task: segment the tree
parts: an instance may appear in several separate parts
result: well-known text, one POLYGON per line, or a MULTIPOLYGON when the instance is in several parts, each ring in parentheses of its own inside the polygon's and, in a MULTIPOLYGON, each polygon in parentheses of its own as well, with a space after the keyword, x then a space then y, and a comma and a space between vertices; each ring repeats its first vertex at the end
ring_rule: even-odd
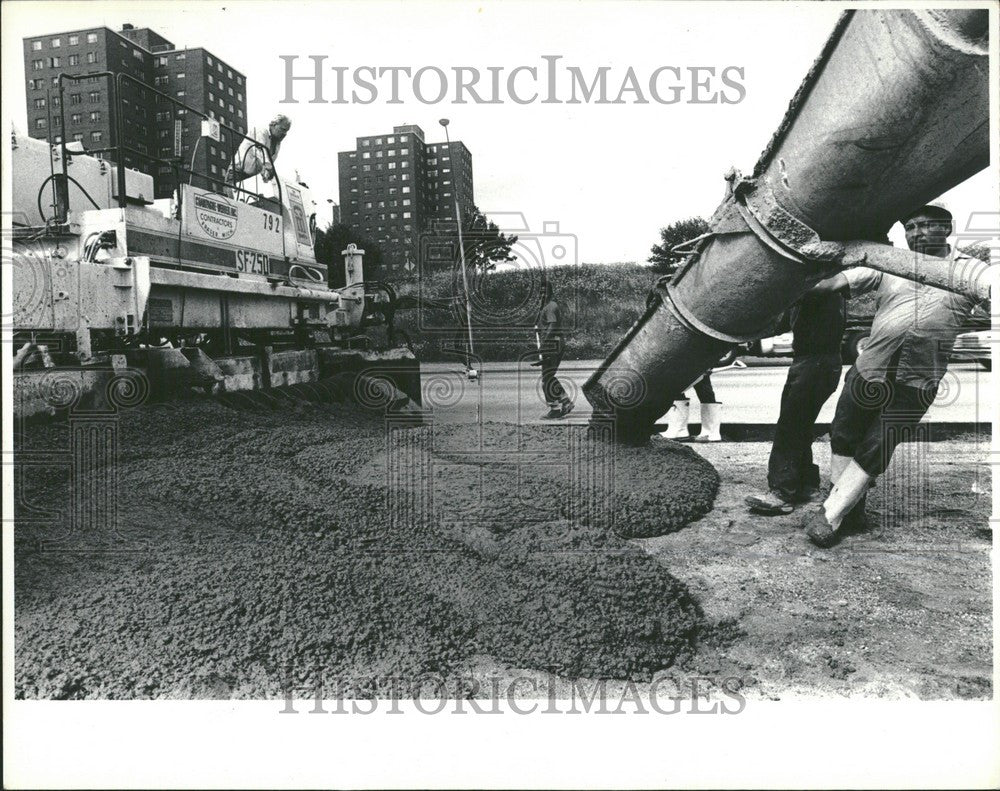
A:
POLYGON ((683 242, 688 241, 704 234, 710 229, 706 220, 698 216, 677 221, 660 230, 660 243, 651 247, 651 256, 647 259, 653 266, 654 271, 669 275, 673 273, 684 259, 684 255, 673 253, 672 249, 683 242))
POLYGON ((345 285, 342 251, 346 249, 348 244, 353 243, 365 251, 363 262, 366 279, 379 279, 383 273, 383 254, 377 243, 365 237, 346 224, 339 224, 316 231, 314 249, 317 262, 328 266, 328 282, 331 287, 339 287, 345 285))
MULTIPOLYGON (((462 233, 466 267, 471 270, 489 271, 498 263, 515 261, 510 249, 518 240, 517 235, 507 235, 501 232, 496 224, 487 218, 477 207, 473 206, 473 211, 462 217, 462 233)), ((446 255, 447 261, 440 259, 441 263, 447 266, 453 265, 459 261, 458 248, 458 237, 455 220, 442 220, 435 223, 429 232, 437 250, 450 249, 451 253, 446 255), (442 242, 451 242, 450 246, 437 246, 442 242)), ((435 261, 425 261, 425 266, 433 267, 435 261)))

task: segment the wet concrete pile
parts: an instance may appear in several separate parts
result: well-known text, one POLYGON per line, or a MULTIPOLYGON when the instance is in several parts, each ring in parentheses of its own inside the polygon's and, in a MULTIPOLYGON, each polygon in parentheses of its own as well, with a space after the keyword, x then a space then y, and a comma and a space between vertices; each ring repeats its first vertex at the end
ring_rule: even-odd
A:
MULTIPOLYGON (((235 410, 209 403, 137 409, 117 420, 117 534, 102 535, 92 522, 67 535, 53 509, 66 511, 72 482, 64 464, 20 464, 15 563, 16 694, 20 697, 279 697, 287 687, 306 696, 319 680, 329 689, 341 679, 363 679, 374 694, 400 679, 449 678, 484 660, 502 667, 540 669, 571 677, 645 678, 689 655, 700 624, 698 609, 682 585, 640 549, 619 537, 675 530, 709 510, 718 481, 713 468, 690 450, 671 444, 617 452, 558 429, 508 426, 387 429, 382 420, 344 405, 302 405, 283 411, 235 410)), ((68 447, 70 430, 64 425, 32 427, 20 439, 21 457, 68 447)))

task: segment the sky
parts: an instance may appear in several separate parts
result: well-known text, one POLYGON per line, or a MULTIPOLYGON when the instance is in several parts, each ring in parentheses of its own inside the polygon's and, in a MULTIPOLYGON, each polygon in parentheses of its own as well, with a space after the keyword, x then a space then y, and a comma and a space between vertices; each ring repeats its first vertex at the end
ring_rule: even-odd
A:
MULTIPOLYGON (((473 154, 476 204, 487 213, 523 213, 529 234, 559 234, 579 262, 644 261, 662 226, 693 215, 710 216, 723 198, 723 175, 730 166, 749 172, 781 119, 794 92, 831 31, 842 7, 829 3, 734 4, 646 2, 429 2, 380 0, 365 3, 231 2, 122 2, 3 2, 4 117, 24 129, 24 79, 20 38, 104 24, 118 31, 125 22, 152 28, 179 46, 203 46, 246 74, 250 125, 262 126, 276 111, 289 115, 294 124, 281 152, 278 169, 295 168, 311 186, 322 216, 328 197, 339 202, 336 153, 355 149, 355 137, 389 132, 394 125, 419 124, 428 142, 444 141, 439 119, 447 116, 451 138, 463 140, 473 154), (630 66, 644 85, 657 67, 679 67, 683 80, 690 81, 689 67, 741 68, 742 102, 727 104, 677 104, 514 103, 504 91, 502 104, 455 104, 453 67, 474 66, 488 86, 488 67, 502 67, 503 82, 518 65, 540 68, 539 88, 545 93, 544 56, 557 56, 560 67, 575 66, 590 80, 599 67, 608 66, 609 93, 613 98, 630 66), (285 63, 280 56, 297 56, 296 73, 310 73, 310 56, 326 56, 324 67, 346 66, 348 91, 356 67, 437 67, 449 74, 450 94, 440 103, 420 103, 403 76, 398 104, 390 104, 389 77, 378 80, 379 98, 373 103, 310 103, 311 87, 295 84, 296 104, 285 104, 285 63)), ((984 170, 946 196, 960 226, 971 211, 997 211, 996 177, 984 170)), ((438 81, 431 72, 422 81, 424 99, 433 99, 438 81)), ((325 72, 325 99, 336 93, 333 68, 325 72)), ((528 75, 520 73, 514 92, 531 95, 528 75)), ((716 78, 707 90, 737 96, 716 78)), ((890 237, 899 244, 903 238, 898 226, 890 237)), ((689 81, 682 98, 693 97, 689 81)))

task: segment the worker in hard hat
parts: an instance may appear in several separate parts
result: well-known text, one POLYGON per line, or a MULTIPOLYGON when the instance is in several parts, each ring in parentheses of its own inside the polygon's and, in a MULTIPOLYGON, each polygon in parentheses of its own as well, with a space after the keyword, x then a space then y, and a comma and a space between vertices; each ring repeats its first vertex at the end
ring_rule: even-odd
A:
POLYGON ((248 137, 241 143, 225 176, 226 183, 236 185, 245 180, 259 175, 266 182, 270 182, 274 176, 274 164, 281 146, 291 127, 291 120, 283 114, 278 114, 271 121, 258 142, 248 137))
MULTIPOLYGON (((964 321, 976 304, 975 299, 860 266, 823 280, 816 288, 835 292, 847 286, 852 296, 875 290, 877 306, 869 342, 847 374, 831 428, 831 493, 819 508, 807 514, 802 522, 810 541, 822 547, 832 547, 845 533, 864 526, 865 495, 874 480, 886 470, 898 442, 914 438, 917 424, 936 397, 938 386, 947 369, 950 353, 964 321)), ((941 203, 927 204, 902 220, 908 246, 915 252, 944 258, 952 254, 947 239, 953 230, 952 215, 941 203)), ((957 253, 955 261, 969 258, 957 253)))

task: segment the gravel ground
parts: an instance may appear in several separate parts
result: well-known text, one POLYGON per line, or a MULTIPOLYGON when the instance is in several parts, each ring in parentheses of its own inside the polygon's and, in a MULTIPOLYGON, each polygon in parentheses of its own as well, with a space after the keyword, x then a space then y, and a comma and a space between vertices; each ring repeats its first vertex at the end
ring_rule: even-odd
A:
MULTIPOLYGON (((468 667, 523 668, 570 677, 645 679, 691 656, 702 621, 696 603, 660 563, 622 536, 666 534, 709 511, 719 482, 710 464, 686 447, 662 442, 655 450, 619 452, 558 427, 408 428, 387 432, 383 423, 347 405, 283 404, 281 410, 231 409, 207 401, 134 409, 117 422, 117 498, 110 504, 99 486, 88 501, 103 513, 117 505, 117 536, 88 521, 77 533, 63 534, 44 506, 66 508, 74 488, 64 465, 71 433, 64 423, 31 427, 19 438, 15 600, 16 696, 30 698, 148 698, 281 697, 282 690, 365 678, 366 692, 380 692, 397 679, 463 679, 468 667), (91 553, 103 540, 112 551, 91 553), (606 508, 608 490, 619 507, 606 508)), ((467 693, 456 680, 450 693, 467 693)))

